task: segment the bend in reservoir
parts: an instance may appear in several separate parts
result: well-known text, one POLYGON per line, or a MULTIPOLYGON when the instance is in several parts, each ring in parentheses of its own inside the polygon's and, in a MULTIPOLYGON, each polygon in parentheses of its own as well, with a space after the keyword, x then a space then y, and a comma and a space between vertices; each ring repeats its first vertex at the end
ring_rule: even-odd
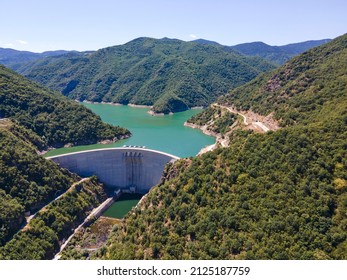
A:
POLYGON ((105 145, 99 144, 56 149, 49 152, 44 156, 51 156, 79 151, 115 147, 122 147, 123 145, 146 146, 147 148, 161 151, 181 157, 187 157, 194 156, 203 148, 214 143, 216 138, 203 134, 200 130, 187 127, 184 126, 184 122, 197 113, 201 112, 201 109, 195 109, 177 113, 172 115, 154 116, 148 114, 148 108, 142 108, 127 106, 116 106, 108 104, 95 104, 83 103, 84 106, 88 108, 101 117, 104 122, 125 127, 131 131, 133 136, 128 139, 122 140, 115 143, 105 145))

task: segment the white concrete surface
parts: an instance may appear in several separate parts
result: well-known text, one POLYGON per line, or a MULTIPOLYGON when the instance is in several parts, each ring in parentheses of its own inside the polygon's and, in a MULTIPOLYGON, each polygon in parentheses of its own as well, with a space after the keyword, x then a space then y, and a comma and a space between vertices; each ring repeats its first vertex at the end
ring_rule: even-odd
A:
POLYGON ((76 173, 82 177, 88 177, 95 175, 106 185, 111 187, 123 189, 131 189, 138 193, 146 193, 154 186, 159 183, 161 177, 166 164, 171 161, 179 159, 178 157, 158 151, 143 148, 133 147, 124 147, 122 148, 115 148, 92 150, 60 155, 46 158, 52 160, 72 172, 76 173))

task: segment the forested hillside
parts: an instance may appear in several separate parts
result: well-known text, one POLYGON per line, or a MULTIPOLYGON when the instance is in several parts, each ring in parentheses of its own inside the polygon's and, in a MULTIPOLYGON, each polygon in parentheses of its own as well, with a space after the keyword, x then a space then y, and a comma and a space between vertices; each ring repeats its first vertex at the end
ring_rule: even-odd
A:
POLYGON ((323 46, 311 50, 293 59, 281 68, 231 92, 219 101, 224 104, 232 104, 244 109, 252 109, 265 115, 275 110, 275 117, 281 120, 283 128, 275 132, 260 134, 238 130, 232 134, 230 147, 212 152, 193 159, 179 161, 169 167, 162 182, 154 188, 140 206, 126 217, 122 225, 117 227, 105 248, 96 254, 94 258, 117 259, 342 259, 347 259, 347 108, 347 34, 323 46))
POLYGON ((346 66, 347 56, 347 36, 344 35, 321 47, 317 47, 296 57, 286 64, 277 70, 261 75, 247 84, 229 92, 218 101, 221 104, 232 105, 239 109, 246 110, 250 109, 264 116, 274 111, 274 117, 279 120, 283 126, 298 124, 308 124, 317 120, 328 122, 331 115, 335 117, 340 116, 345 113, 346 106, 345 102, 346 98, 347 70, 346 66))
POLYGON ((132 103, 142 105, 154 105, 153 110, 158 113, 166 113, 185 110, 194 106, 206 106, 230 89, 248 82, 260 73, 275 68, 272 64, 258 57, 246 57, 231 49, 226 49, 222 46, 214 45, 209 45, 164 38, 159 40, 147 38, 138 38, 126 44, 103 49, 88 55, 79 55, 71 53, 63 56, 48 58, 25 65, 17 70, 29 78, 60 92, 71 98, 81 100, 112 102, 125 104, 132 103))
POLYGON ((234 125, 237 119, 237 115, 232 113, 225 109, 221 109, 220 107, 214 107, 210 106, 198 114, 189 119, 188 122, 196 125, 200 127, 206 125, 206 128, 213 133, 224 135, 230 130, 230 127, 234 125))
POLYGON ((43 149, 45 145, 58 147, 68 143, 75 145, 80 144, 89 144, 104 140, 108 140, 115 141, 124 137, 128 137, 131 133, 124 128, 116 127, 103 123, 99 117, 83 106, 55 92, 49 90, 23 77, 0 65, 0 118, 9 118, 17 120, 23 126, 33 131, 43 139, 42 143, 40 142, 38 148, 43 149))
POLYGON ((84 107, 58 93, 51 91, 28 80, 0 65, 0 259, 48 259, 53 257, 59 250, 61 244, 84 219, 93 208, 101 203, 106 197, 104 187, 93 178, 74 185, 80 178, 39 155, 37 151, 41 151, 50 146, 59 146, 69 143, 73 144, 92 143, 102 140, 114 141, 131 134, 125 129, 104 124, 99 117, 84 107), (36 212, 34 218, 21 230, 26 223, 26 218, 36 212), (55 202, 48 204, 54 199, 68 190, 67 194, 55 202))
POLYGON ((83 181, 74 185, 61 197, 50 204, 40 211, 36 215, 23 230, 16 234, 13 239, 8 242, 2 247, 0 247, 0 259, 17 260, 51 259, 59 252, 61 244, 71 235, 76 227, 83 222, 93 209, 101 203, 107 196, 102 185, 94 178, 83 181))
POLYGON ((67 172, 60 168, 54 163, 43 158, 36 153, 37 146, 42 144, 40 138, 30 131, 8 120, 1 119, 0 122, 0 217, 0 246, 4 245, 19 228, 24 221, 24 213, 28 211, 32 212, 40 208, 48 202, 54 197, 68 189, 72 183, 76 178, 67 172), (32 142, 36 145, 35 147, 32 142))

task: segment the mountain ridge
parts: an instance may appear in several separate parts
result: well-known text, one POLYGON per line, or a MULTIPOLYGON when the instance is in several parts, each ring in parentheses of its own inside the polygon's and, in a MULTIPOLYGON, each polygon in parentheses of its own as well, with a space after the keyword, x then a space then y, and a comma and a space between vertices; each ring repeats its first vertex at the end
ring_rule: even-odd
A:
POLYGON ((151 105, 156 113, 165 113, 182 111, 194 106, 206 106, 228 90, 248 81, 260 73, 275 68, 272 64, 259 58, 246 57, 231 49, 226 49, 221 46, 206 45, 167 38, 158 39, 139 37, 123 45, 105 48, 85 56, 73 55, 70 59, 63 56, 48 58, 25 65, 15 70, 31 79, 37 81, 74 99, 98 102, 111 102, 124 104, 151 105))
MULTIPOLYGON (((287 60, 294 56, 311 48, 331 41, 331 39, 309 40, 301 42, 277 46, 267 44, 261 41, 243 43, 231 46, 223 45, 215 41, 208 40, 200 38, 191 41, 187 41, 201 44, 221 46, 234 49, 244 54, 253 56, 257 55, 267 59, 272 62, 279 64, 283 64, 287 60), (284 58, 269 58, 267 54, 279 52, 287 57, 284 58), (265 47, 265 53, 263 52, 265 47)), ((15 70, 19 65, 29 61, 33 61, 47 57, 58 56, 69 53, 91 54, 96 51, 77 51, 73 50, 69 51, 65 50, 59 50, 45 51, 40 53, 22 50, 18 50, 10 48, 0 48, 0 63, 15 70)), ((176 40, 181 41, 178 39, 165 37, 158 40, 176 40)), ((128 42, 128 43, 138 39, 149 38, 147 37, 138 37, 128 42)), ((104 48, 110 48, 111 46, 104 48)))

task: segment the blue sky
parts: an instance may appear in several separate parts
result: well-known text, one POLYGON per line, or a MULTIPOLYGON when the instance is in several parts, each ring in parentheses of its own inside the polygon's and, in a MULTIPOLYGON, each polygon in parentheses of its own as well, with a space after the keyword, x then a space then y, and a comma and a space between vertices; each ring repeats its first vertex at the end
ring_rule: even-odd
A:
POLYGON ((2 0, 0 7, 0 47, 5 47, 39 52, 47 50, 65 49, 70 50, 95 50, 101 48, 125 43, 135 38, 143 36, 157 38, 167 37, 181 39, 187 41, 200 38, 216 41, 225 45, 233 45, 246 42, 261 41, 271 45, 280 45, 314 39, 334 38, 347 32, 347 0, 290 0, 286 1, 274 0, 241 0, 237 1, 227 0, 95 0, 61 0, 57 1, 27 0, 2 0))

